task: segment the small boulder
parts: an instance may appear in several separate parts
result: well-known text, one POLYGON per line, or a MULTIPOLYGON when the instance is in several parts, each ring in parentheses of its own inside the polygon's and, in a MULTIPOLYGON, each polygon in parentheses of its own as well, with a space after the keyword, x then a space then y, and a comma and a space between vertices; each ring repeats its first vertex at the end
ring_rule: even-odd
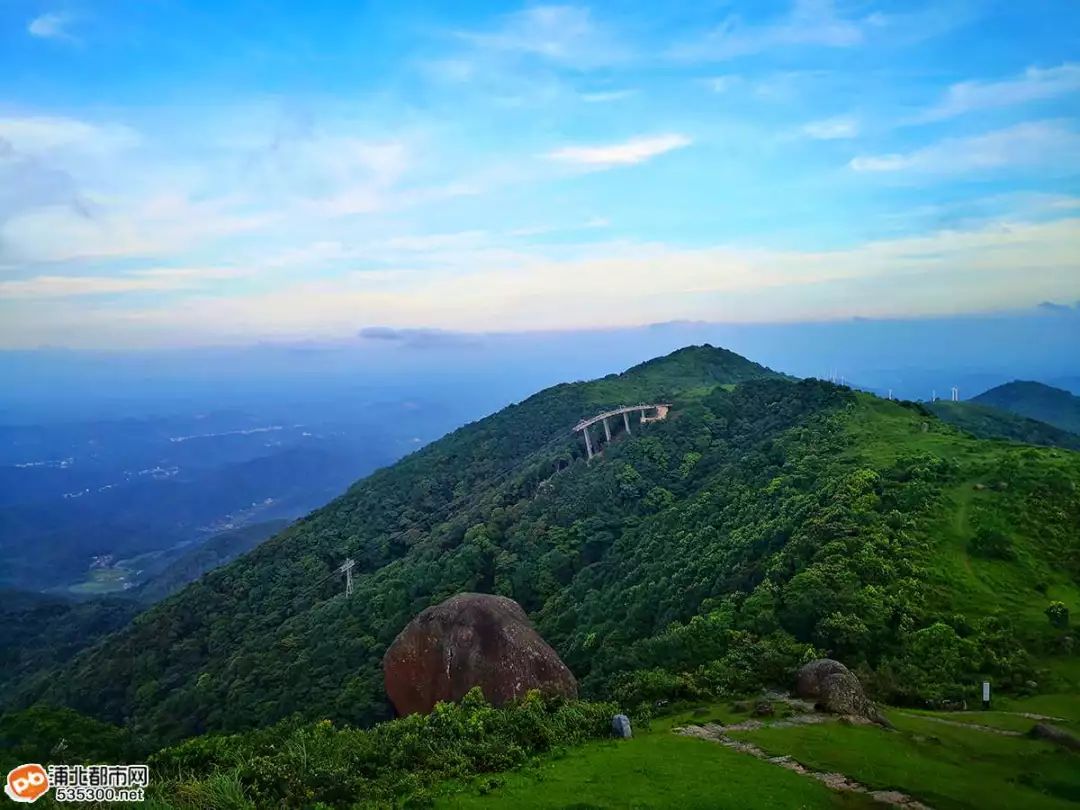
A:
POLYGON ((430 712, 439 701, 458 701, 471 689, 478 686, 488 701, 497 706, 521 697, 531 689, 572 698, 578 694, 575 678, 556 653, 535 631, 523 609, 512 599, 487 594, 466 593, 457 595, 423 611, 405 627, 386 651, 383 660, 385 689, 399 715, 430 712))
POLYGON ((1038 739, 1043 739, 1073 750, 1080 750, 1080 738, 1062 729, 1046 723, 1038 723, 1029 731, 1029 736, 1038 739))
POLYGON ((796 693, 798 697, 813 701, 816 708, 832 713, 862 718, 887 726, 889 722, 881 715, 874 704, 866 695, 858 678, 843 663, 830 659, 818 659, 805 664, 797 673, 796 693))
POLYGON ((767 717, 775 715, 775 710, 773 704, 768 701, 763 700, 757 702, 754 706, 753 711, 753 715, 759 717, 767 717))
POLYGON ((632 738, 632 731, 630 721, 627 715, 623 714, 618 714, 613 717, 612 724, 612 729, 614 736, 624 739, 632 738))

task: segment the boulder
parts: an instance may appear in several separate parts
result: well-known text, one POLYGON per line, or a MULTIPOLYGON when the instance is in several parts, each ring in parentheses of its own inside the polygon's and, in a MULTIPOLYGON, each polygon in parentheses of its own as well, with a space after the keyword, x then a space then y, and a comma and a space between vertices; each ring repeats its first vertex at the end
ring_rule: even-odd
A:
POLYGON ((888 725, 887 721, 880 713, 874 704, 866 695, 858 678, 843 664, 832 659, 818 659, 805 664, 797 673, 796 696, 813 701, 816 708, 832 713, 848 716, 864 718, 873 722, 888 725))
POLYGON ((512 599, 486 594, 462 593, 423 611, 404 628, 387 650, 383 658, 384 682, 388 697, 400 715, 430 712, 438 701, 457 701, 474 687, 479 687, 488 701, 497 706, 521 697, 531 689, 572 698, 577 695, 576 679, 555 652, 533 628, 523 609, 512 599))
POLYGON ((1046 723, 1038 723, 1029 731, 1029 736, 1038 739, 1044 739, 1067 748, 1075 750, 1080 750, 1080 738, 1062 729, 1046 723))
POLYGON ((613 717, 612 724, 612 731, 614 735, 619 738, 628 739, 632 737, 631 723, 627 715, 623 714, 617 714, 613 717))

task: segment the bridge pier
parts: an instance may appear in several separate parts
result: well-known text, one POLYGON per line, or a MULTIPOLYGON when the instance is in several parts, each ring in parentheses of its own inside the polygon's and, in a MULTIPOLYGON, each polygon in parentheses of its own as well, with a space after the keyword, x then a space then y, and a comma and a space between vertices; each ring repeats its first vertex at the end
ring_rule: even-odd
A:
POLYGON ((599 422, 603 424, 604 434, 604 446, 612 441, 612 430, 610 420, 618 415, 622 415, 625 429, 627 434, 631 434, 630 413, 639 413, 640 424, 644 425, 653 421, 660 421, 666 418, 670 407, 668 403, 624 406, 600 413, 590 418, 583 419, 573 428, 573 432, 580 432, 584 434, 588 457, 590 461, 602 448, 594 449, 589 427, 599 422), (647 412, 655 408, 656 414, 653 418, 647 417, 647 412))

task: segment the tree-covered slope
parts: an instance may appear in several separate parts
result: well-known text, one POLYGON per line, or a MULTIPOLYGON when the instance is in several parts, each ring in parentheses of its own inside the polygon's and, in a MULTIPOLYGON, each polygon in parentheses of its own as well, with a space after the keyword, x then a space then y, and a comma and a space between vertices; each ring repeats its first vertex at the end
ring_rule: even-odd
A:
POLYGON ((972 402, 997 408, 1046 423, 1070 432, 1080 434, 1080 398, 1064 390, 1033 381, 1015 381, 991 389, 973 398, 972 402))
POLYGON ((997 408, 971 401, 956 402, 940 400, 926 406, 939 418, 978 437, 1000 439, 1023 443, 1080 450, 1080 434, 1070 432, 1046 423, 997 408))
MULTIPOLYGON (((383 646, 415 612, 433 601, 431 584, 412 576, 411 593, 390 592, 353 599, 349 607, 363 608, 355 615, 328 616, 341 583, 327 576, 347 555, 356 559, 359 588, 376 574, 385 579, 398 568, 383 569, 395 560, 402 568, 424 565, 431 552, 466 567, 464 532, 497 508, 528 500, 541 482, 585 452, 570 428, 582 417, 621 404, 673 399, 685 390, 781 376, 730 352, 698 346, 594 382, 558 385, 456 432, 352 487, 347 493, 232 564, 209 575, 138 618, 130 628, 81 658, 65 676, 67 686, 45 678, 45 695, 113 720, 131 719, 153 732, 178 737, 207 728, 249 727, 302 709, 366 721, 387 715, 377 668, 383 646)), ((441 595, 457 591, 455 574, 446 573, 441 595)), ((24 690, 24 696, 39 694, 41 683, 24 690)))
POLYGON ((127 624, 142 606, 132 599, 115 597, 82 601, 11 589, 0 589, 0 694, 7 694, 18 683, 35 673, 45 672, 75 656, 77 652, 127 624))
POLYGON ((138 599, 149 603, 155 602, 175 592, 188 583, 236 558, 286 527, 289 522, 286 518, 252 524, 218 533, 170 562, 165 568, 142 584, 136 593, 138 599))
POLYGON ((463 590, 503 593, 519 601, 581 681, 587 694, 631 701, 696 691, 731 692, 785 680, 804 657, 828 652, 859 668, 883 697, 917 701, 957 696, 988 675, 1004 686, 1024 683, 1065 641, 1041 613, 1052 599, 1077 607, 1080 454, 977 440, 942 423, 919 407, 887 402, 818 381, 793 382, 722 350, 697 346, 596 382, 559 385, 454 433, 354 486, 346 494, 229 565, 188 586, 46 680, 24 686, 20 701, 42 696, 166 741, 208 730, 251 728, 294 714, 366 724, 390 715, 382 688, 381 655, 398 631, 421 609, 463 590), (615 405, 659 400, 674 404, 668 419, 618 436, 591 465, 571 427, 581 418, 615 405), (347 555, 358 561, 355 594, 347 600, 333 571, 347 555))

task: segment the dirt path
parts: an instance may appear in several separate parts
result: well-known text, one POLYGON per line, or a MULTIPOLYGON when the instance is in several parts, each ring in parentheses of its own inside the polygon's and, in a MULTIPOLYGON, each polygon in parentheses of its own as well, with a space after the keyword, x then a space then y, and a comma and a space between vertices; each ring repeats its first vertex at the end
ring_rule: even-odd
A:
POLYGON ((833 790, 865 794, 876 801, 890 806, 908 808, 912 810, 933 810, 931 807, 900 791, 884 790, 873 790, 841 773, 818 771, 803 765, 787 755, 771 756, 754 744, 728 737, 728 731, 751 730, 765 726, 774 727, 789 727, 797 725, 826 722, 833 719, 819 714, 794 715, 783 720, 767 723, 755 720, 750 720, 728 726, 710 723, 699 726, 688 726, 674 729, 674 733, 717 743, 794 772, 818 780, 833 790))
POLYGON ((1043 715, 1042 714, 1027 712, 1021 712, 1003 711, 999 713, 1009 715, 1023 717, 1029 719, 1040 721, 1067 722, 1071 722, 1066 718, 1043 715))
POLYGON ((944 718, 901 711, 895 713, 908 717, 966 729, 1005 736, 1010 736, 1017 737, 1024 736, 1023 732, 998 728, 994 727, 944 718))

